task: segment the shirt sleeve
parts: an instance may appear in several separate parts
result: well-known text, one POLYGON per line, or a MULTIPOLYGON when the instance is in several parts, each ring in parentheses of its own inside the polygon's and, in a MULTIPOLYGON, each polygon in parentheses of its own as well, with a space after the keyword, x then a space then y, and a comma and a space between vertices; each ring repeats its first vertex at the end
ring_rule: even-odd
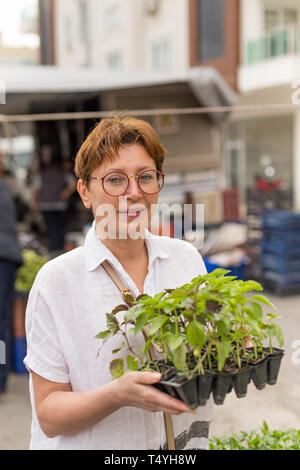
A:
POLYGON ((27 369, 35 372, 46 379, 54 382, 63 383, 70 383, 69 369, 65 359, 58 332, 52 313, 41 291, 38 287, 33 286, 29 296, 26 314, 26 328, 27 354, 24 359, 24 363, 27 369))
POLYGON ((202 275, 206 274, 207 272, 206 266, 204 262, 203 258, 197 249, 197 248, 190 244, 189 249, 191 253, 191 259, 190 257, 191 262, 191 266, 195 269, 195 276, 202 275))

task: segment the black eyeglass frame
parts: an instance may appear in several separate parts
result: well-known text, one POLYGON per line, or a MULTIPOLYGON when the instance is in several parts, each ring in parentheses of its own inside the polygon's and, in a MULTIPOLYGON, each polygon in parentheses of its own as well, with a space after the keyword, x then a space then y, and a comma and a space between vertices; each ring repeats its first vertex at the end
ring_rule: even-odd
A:
POLYGON ((158 170, 155 170, 151 168, 149 169, 144 170, 138 175, 128 175, 124 172, 120 170, 119 171, 113 170, 115 171, 111 171, 102 177, 98 177, 92 176, 88 177, 87 180, 95 180, 100 181, 102 182, 102 186, 105 193, 112 197, 117 197, 121 196, 125 194, 129 186, 130 180, 130 178, 136 178, 138 186, 141 192, 148 195, 152 195, 156 194, 160 192, 164 185, 165 179, 165 174, 158 170), (128 181, 126 189, 123 193, 117 195, 113 195, 107 192, 104 187, 104 180, 107 176, 111 174, 116 174, 114 173, 119 173, 124 175, 126 176, 128 181), (162 184, 161 188, 157 191, 153 193, 148 193, 142 190, 139 182, 139 178, 145 173, 150 171, 154 171, 162 176, 162 184))

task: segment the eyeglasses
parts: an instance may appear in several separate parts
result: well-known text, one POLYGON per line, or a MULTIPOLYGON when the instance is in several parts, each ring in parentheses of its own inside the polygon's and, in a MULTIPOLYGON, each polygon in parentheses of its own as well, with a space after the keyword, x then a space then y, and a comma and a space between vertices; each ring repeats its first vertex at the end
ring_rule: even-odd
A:
POLYGON ((161 172, 157 170, 148 169, 143 171, 137 176, 132 175, 128 175, 124 172, 118 171, 112 171, 108 173, 102 177, 96 177, 92 176, 87 178, 87 180, 94 180, 101 181, 104 190, 108 195, 117 197, 123 195, 127 191, 131 177, 137 179, 138 186, 141 191, 142 192, 150 195, 158 193, 162 188, 164 184, 164 179, 165 175, 161 172))

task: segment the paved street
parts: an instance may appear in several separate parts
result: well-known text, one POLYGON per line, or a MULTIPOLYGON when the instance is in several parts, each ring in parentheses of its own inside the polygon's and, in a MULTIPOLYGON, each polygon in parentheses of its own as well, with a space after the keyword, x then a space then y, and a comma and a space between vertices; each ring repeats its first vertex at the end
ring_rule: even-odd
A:
MULTIPOLYGON (((275 386, 268 386, 262 391, 256 390, 254 386, 250 383, 247 398, 237 399, 234 392, 227 396, 223 405, 215 407, 215 415, 211 430, 211 435, 222 436, 242 430, 248 431, 261 425, 264 419, 272 429, 278 428, 283 429, 294 427, 300 428, 300 407, 299 403, 300 389, 300 365, 292 364, 292 355, 294 351, 291 347, 293 340, 300 340, 300 296, 281 298, 269 295, 268 296, 278 308, 278 312, 282 314, 283 318, 280 322, 284 333, 286 354, 283 360, 279 380, 275 386)), ((0 419, 1 423, 0 434, 0 449, 27 449, 29 444, 30 432, 31 410, 29 402, 28 385, 28 376, 11 374, 9 379, 8 390, 5 394, 0 395, 0 419)))

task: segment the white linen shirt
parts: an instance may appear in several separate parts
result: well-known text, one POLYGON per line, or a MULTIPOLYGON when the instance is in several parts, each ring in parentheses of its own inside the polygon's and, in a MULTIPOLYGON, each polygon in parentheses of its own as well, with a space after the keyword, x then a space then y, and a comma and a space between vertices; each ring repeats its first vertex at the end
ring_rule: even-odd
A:
MULTIPOLYGON (((106 342, 97 357, 102 340, 96 339, 95 335, 106 328, 106 316, 116 305, 124 303, 118 289, 100 264, 107 258, 123 282, 136 297, 140 294, 137 287, 118 260, 97 237, 94 224, 86 235, 85 244, 46 263, 39 272, 30 292, 26 315, 27 354, 24 360, 25 366, 49 381, 64 383, 70 383, 73 391, 82 392, 98 388, 112 380, 109 369, 109 364, 114 357, 126 357, 126 352, 113 356, 111 352, 121 344, 122 338, 117 335, 106 342)), ((29 383, 32 412, 31 440, 30 449, 74 449, 131 450, 164 448, 166 441, 163 412, 151 412, 135 407, 123 407, 89 428, 76 434, 48 438, 40 428, 35 408, 31 373, 29 383)), ((205 265, 198 251, 188 242, 163 236, 156 236, 147 231, 146 243, 149 260, 148 271, 144 285, 144 293, 153 296, 167 288, 175 288, 206 272, 205 265)), ((198 407, 196 415, 185 413, 172 417, 177 449, 208 449, 208 432, 212 411, 212 400, 210 399, 205 407, 198 407)), ((144 346, 144 338, 141 334, 131 338, 137 347, 144 346)), ((124 315, 123 311, 117 315, 124 315)))

